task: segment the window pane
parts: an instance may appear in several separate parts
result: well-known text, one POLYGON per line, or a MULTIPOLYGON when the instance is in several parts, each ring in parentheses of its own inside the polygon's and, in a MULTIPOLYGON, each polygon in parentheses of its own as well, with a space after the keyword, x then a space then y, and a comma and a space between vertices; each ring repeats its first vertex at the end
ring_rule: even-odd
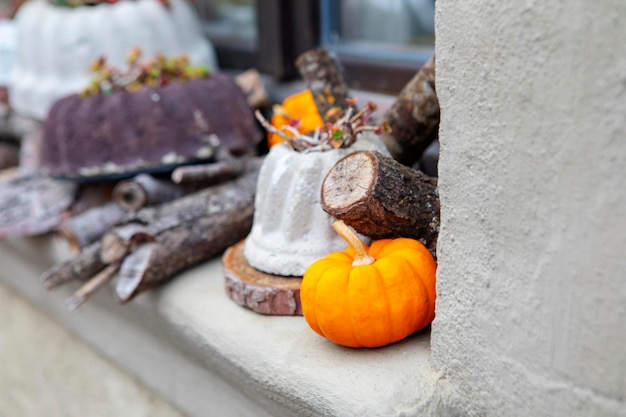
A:
POLYGON ((431 54, 434 43, 434 0, 322 0, 322 40, 326 47, 343 53, 381 59, 424 60, 423 54, 431 54))
POLYGON ((195 3, 201 18, 203 20, 205 32, 209 37, 217 43, 240 43, 253 45, 256 44, 257 34, 257 26, 256 3, 254 0, 196 0, 195 3))

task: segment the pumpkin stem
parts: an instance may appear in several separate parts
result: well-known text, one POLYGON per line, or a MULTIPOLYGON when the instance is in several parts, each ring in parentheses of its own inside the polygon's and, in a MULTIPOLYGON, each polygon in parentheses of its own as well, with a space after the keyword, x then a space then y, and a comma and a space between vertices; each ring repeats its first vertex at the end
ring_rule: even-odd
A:
POLYGON ((368 253, 365 246, 354 231, 345 224, 341 219, 332 224, 334 229, 342 238, 355 252, 354 260, 351 266, 368 265, 375 262, 375 258, 368 253))

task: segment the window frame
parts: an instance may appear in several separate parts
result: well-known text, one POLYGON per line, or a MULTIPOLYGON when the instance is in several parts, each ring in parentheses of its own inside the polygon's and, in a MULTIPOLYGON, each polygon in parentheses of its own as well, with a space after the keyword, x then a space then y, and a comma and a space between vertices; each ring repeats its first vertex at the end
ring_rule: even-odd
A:
POLYGON ((397 94, 434 53, 434 47, 423 47, 407 59, 401 56, 394 58, 384 57, 338 45, 333 45, 328 38, 329 29, 338 23, 331 20, 339 14, 330 12, 340 6, 338 0, 255 0, 258 33, 256 42, 248 43, 223 39, 211 39, 215 47, 220 67, 229 70, 243 70, 255 68, 279 81, 286 81, 299 77, 295 62, 296 58, 302 53, 312 48, 323 47, 334 53, 342 64, 347 83, 352 88, 388 94, 397 94))

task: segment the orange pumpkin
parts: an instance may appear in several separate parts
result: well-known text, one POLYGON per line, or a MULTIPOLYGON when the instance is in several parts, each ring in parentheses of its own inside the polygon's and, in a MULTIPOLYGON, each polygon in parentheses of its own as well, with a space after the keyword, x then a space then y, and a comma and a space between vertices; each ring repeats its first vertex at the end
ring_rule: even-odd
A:
MULTIPOLYGON (((294 125, 300 133, 307 133, 313 131, 317 128, 323 126, 323 121, 318 110, 312 94, 310 90, 306 90, 288 97, 283 102, 281 106, 275 106, 274 112, 270 123, 275 127, 279 129, 285 125, 290 124, 294 125)), ((270 147, 284 140, 278 135, 270 132, 268 135, 268 144, 270 147)), ((290 136, 290 132, 285 132, 290 136)))
POLYGON ((369 247, 361 242, 356 234, 341 220, 332 225, 350 246, 344 251, 332 253, 326 257, 313 263, 305 272, 300 291, 303 314, 310 327, 319 334, 338 344, 351 347, 379 347, 399 341, 430 324, 435 314, 435 284, 436 264, 431 254, 420 242, 408 238, 384 239, 376 241, 369 247))

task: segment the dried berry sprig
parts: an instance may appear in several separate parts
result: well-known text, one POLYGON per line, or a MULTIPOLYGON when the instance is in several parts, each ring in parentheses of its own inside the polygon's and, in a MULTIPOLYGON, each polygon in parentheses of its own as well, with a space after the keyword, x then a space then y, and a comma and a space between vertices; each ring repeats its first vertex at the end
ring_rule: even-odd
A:
POLYGON ((107 95, 120 91, 134 92, 145 86, 155 87, 162 87, 174 81, 184 81, 209 76, 208 68, 201 66, 191 66, 186 55, 169 58, 159 52, 154 58, 141 63, 140 60, 142 53, 139 48, 132 48, 127 55, 128 68, 124 71, 106 64, 106 57, 101 56, 91 65, 90 69, 95 75, 88 87, 82 91, 82 96, 89 96, 99 94, 107 95))
POLYGON ((375 103, 367 101, 364 108, 355 113, 357 99, 347 99, 348 108, 344 111, 338 107, 331 107, 324 116, 326 123, 323 127, 318 127, 313 133, 300 133, 297 128, 299 123, 297 119, 279 128, 272 125, 266 120, 258 110, 255 113, 257 119, 266 130, 279 136, 293 149, 300 152, 321 151, 340 148, 346 148, 352 145, 357 139, 359 134, 365 131, 372 131, 377 134, 391 131, 389 126, 385 121, 381 126, 368 125, 371 114, 377 107, 375 103))

